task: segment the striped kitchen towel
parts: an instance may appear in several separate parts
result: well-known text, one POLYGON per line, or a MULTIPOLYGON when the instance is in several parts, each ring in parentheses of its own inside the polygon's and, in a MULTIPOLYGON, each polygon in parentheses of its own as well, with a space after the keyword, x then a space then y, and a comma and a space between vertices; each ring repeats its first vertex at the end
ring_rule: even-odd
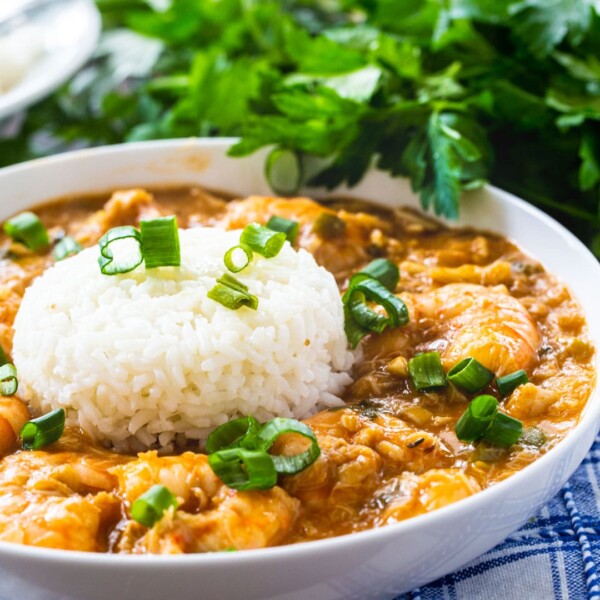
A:
POLYGON ((531 521, 500 544, 465 567, 438 580, 397 598, 399 600, 600 600, 600 435, 580 467, 560 492, 531 521))

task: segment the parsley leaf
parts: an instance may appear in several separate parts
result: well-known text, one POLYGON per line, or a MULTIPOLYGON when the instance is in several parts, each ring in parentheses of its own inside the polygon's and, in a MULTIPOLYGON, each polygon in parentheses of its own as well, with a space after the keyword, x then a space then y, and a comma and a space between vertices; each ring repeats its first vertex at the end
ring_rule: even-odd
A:
POLYGON ((489 180, 545 208, 572 229, 600 256, 600 9, 599 0, 301 0, 96 0, 103 17, 103 36, 94 58, 57 92, 22 115, 0 124, 0 166, 72 148, 128 141, 192 136, 241 136, 229 153, 240 157, 272 144, 302 155, 309 184, 333 188, 340 184, 355 185, 372 165, 395 176, 408 176, 424 207, 451 219, 459 215, 461 194, 489 180))
POLYGON ((568 37, 570 43, 577 46, 583 39, 592 24, 592 6, 590 0, 524 0, 512 5, 509 10, 513 17, 513 32, 529 49, 538 59, 546 56, 564 40, 568 37))

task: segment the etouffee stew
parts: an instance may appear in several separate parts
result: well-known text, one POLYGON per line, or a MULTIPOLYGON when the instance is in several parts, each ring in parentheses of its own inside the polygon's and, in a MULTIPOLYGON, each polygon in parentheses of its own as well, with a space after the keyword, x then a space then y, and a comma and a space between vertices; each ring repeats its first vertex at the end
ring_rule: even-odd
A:
MULTIPOLYGON (((398 265, 401 280, 393 291, 407 305, 410 320, 406 325, 367 335, 359 345, 352 383, 344 393, 345 407, 321 412, 305 419, 317 438, 321 454, 312 465, 296 475, 282 475, 272 489, 243 491, 230 488, 217 477, 199 448, 183 448, 168 455, 152 450, 136 456, 116 453, 68 426, 59 441, 39 450, 23 450, 19 434, 32 415, 17 395, 0 399, 0 540, 50 548, 113 553, 191 553, 251 549, 318 539, 379 527, 425 513, 470 496, 527 466, 562 440, 575 425, 595 385, 594 350, 587 336, 585 316, 570 290, 512 242, 496 234, 468 229, 451 229, 408 209, 387 210, 356 201, 337 200, 322 204, 303 198, 252 197, 230 201, 194 187, 148 191, 133 189, 105 195, 52 202, 33 209, 48 230, 51 244, 68 234, 84 247, 92 246, 111 228, 159 216, 176 215, 181 228, 201 225, 239 229, 253 222, 264 224, 274 215, 300 224, 295 246, 307 250, 335 276, 342 295, 351 276, 379 257, 398 265), (500 412, 522 423, 522 435, 509 447, 484 440, 461 441, 454 430, 471 401, 484 393, 497 399, 500 412), (410 360, 426 352, 438 352, 445 374, 464 359, 473 358, 494 375, 481 391, 471 394, 452 384, 416 390, 410 360), (150 527, 132 518, 131 506, 154 485, 166 486, 177 498, 177 503, 150 527), (498 389, 498 379, 522 370, 527 378, 506 396, 498 389)), ((26 287, 55 260, 51 247, 34 252, 4 236, 0 266, 0 343, 10 357, 13 321, 26 287)), ((307 440, 289 433, 277 439, 275 451, 286 454, 307 440)))

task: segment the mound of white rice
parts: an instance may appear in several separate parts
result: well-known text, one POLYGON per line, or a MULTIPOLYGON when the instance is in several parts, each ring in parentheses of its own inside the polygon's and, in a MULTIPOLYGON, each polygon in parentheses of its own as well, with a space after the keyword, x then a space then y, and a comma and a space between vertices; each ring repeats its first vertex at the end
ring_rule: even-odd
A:
POLYGON ((76 424, 92 436, 128 450, 179 445, 190 439, 204 440, 211 430, 235 416, 252 415, 262 421, 278 416, 301 418, 321 408, 341 405, 338 395, 351 380, 347 373, 354 362, 344 335, 342 305, 334 278, 305 251, 296 251, 287 243, 276 258, 265 259, 255 254, 251 265, 236 275, 259 299, 258 309, 231 310, 206 297, 218 277, 224 273, 223 254, 239 242, 240 232, 208 228, 197 228, 181 231, 182 267, 147 270, 142 266, 127 275, 102 276, 97 263, 98 247, 91 248, 48 269, 27 291, 15 321, 13 357, 19 376, 19 394, 39 413, 63 406, 70 424, 76 424))

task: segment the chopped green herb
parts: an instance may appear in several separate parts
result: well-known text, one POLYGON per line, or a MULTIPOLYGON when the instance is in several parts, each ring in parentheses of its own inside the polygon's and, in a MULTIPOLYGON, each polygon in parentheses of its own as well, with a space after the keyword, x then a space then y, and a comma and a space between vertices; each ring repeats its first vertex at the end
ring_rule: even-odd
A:
POLYGON ((179 234, 175 215, 147 220, 140 220, 141 247, 146 269, 150 269, 165 266, 180 266, 181 262, 179 234))
POLYGON ((65 236, 60 240, 58 241, 53 250, 53 254, 54 258, 57 262, 79 253, 83 249, 81 245, 73 238, 69 236, 65 236))
POLYGON ((447 379, 457 387, 462 390, 468 393, 478 393, 488 386, 494 377, 493 373, 476 360, 472 358, 466 358, 458 363, 447 372, 447 379))
POLYGON ((267 223, 267 227, 275 231, 285 233, 286 238, 293 245, 299 232, 299 226, 298 222, 277 216, 272 216, 267 223))
POLYGON ((146 492, 137 498, 133 503, 131 507, 131 516, 133 520, 147 527, 151 527, 161 519, 166 511, 170 508, 176 509, 178 505, 177 497, 165 486, 157 484, 153 486, 146 492))
POLYGON ((303 179, 304 164, 308 183, 333 189, 341 184, 354 186, 372 164, 396 176, 408 176, 424 207, 449 217, 457 215, 462 192, 479 187, 488 180, 558 215, 600 255, 600 144, 596 126, 600 116, 597 40, 600 36, 599 4, 590 0, 473 0, 393 2, 389 0, 250 2, 242 0, 171 0, 167 1, 97 0, 105 29, 94 59, 48 99, 31 106, 22 122, 13 123, 0 140, 0 166, 78 146, 202 135, 241 136, 230 153, 242 157, 262 148, 275 148, 265 155, 267 178, 279 192, 292 193, 303 179))
POLYGON ((248 287, 229 274, 225 274, 218 279, 216 285, 206 294, 209 298, 232 310, 237 310, 244 306, 256 311, 258 305, 258 298, 248 292, 248 287))
POLYGON ((272 258, 278 255, 282 248, 286 240, 286 234, 281 232, 275 231, 266 227, 253 222, 245 227, 240 237, 240 244, 246 246, 266 258, 272 258))
POLYGON ((448 386, 447 385, 446 377, 442 365, 440 355, 435 351, 418 354, 408 361, 408 369, 414 386, 417 391, 429 391, 448 386))
POLYGON ((22 445, 25 450, 38 450, 47 446, 59 440, 64 431, 65 421, 65 413, 64 409, 58 408, 47 414, 35 419, 31 420, 24 425, 21 431, 22 445))
POLYGON ((37 216, 32 212, 27 211, 19 214, 5 222, 3 228, 5 233, 15 241, 23 244, 31 250, 36 251, 45 248, 49 245, 49 236, 46 228, 37 216))

